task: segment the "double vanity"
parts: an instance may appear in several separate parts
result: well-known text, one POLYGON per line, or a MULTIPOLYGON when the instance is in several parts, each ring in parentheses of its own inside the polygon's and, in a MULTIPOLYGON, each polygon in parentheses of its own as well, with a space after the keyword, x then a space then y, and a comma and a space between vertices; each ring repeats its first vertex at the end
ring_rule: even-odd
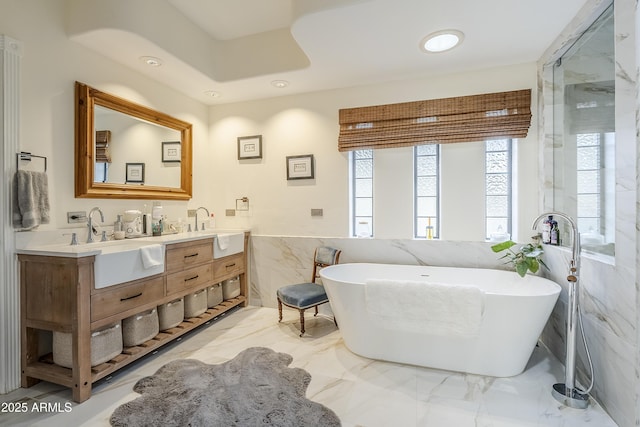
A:
POLYGON ((91 395, 92 384, 182 335, 237 306, 247 306, 247 256, 248 232, 223 233, 208 230, 204 231, 145 238, 74 245, 43 245, 19 250, 21 293, 21 343, 22 387, 30 387, 42 379, 71 388, 76 402, 86 401, 91 395), (226 299, 196 317, 186 318, 177 326, 160 332, 151 339, 135 346, 123 348, 122 353, 103 363, 91 367, 91 345, 92 333, 129 317, 203 290, 210 286, 237 277, 240 283, 240 295, 226 299), (43 345, 43 336, 50 333, 71 334, 71 368, 66 368, 53 363, 53 356, 47 345, 43 345))

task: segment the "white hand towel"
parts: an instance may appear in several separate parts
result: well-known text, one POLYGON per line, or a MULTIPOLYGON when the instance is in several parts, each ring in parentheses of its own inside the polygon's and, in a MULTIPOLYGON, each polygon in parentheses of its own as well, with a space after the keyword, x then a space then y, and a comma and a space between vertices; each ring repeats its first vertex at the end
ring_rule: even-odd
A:
POLYGON ((225 250, 228 248, 230 239, 230 235, 226 234, 219 234, 215 237, 217 237, 217 243, 220 250, 225 250))
POLYGON ((140 249, 140 255, 141 255, 144 268, 147 269, 164 264, 164 255, 163 246, 159 244, 153 244, 151 245, 145 246, 140 249))
POLYGON ((366 309, 372 316, 372 320, 382 328, 437 335, 458 336, 476 336, 479 332, 484 306, 484 292, 473 286, 441 284, 412 281, 370 280, 365 283, 365 293, 366 309))

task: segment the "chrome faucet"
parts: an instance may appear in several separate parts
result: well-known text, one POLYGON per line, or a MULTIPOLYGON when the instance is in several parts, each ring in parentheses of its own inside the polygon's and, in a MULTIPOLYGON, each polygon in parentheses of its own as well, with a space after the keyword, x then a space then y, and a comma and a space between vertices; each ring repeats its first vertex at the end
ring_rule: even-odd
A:
MULTIPOLYGON (((207 208, 203 207, 199 207, 196 209, 195 218, 195 230, 193 231, 198 231, 198 218, 197 214, 200 209, 204 209, 207 214, 207 217, 211 216, 207 208)), ((202 229, 204 230, 204 223, 202 229)))
POLYGON ((93 241, 93 236, 94 230, 92 216, 96 211, 99 212, 101 222, 104 222, 104 215, 100 208, 96 207, 93 207, 87 217, 87 222, 88 230, 87 243, 92 243, 93 241))
MULTIPOLYGON (((580 235, 573 219, 564 213, 556 212, 549 212, 541 215, 534 220, 532 227, 536 230, 541 220, 549 216, 562 218, 569 224, 572 230, 572 258, 567 279, 569 284, 567 309, 566 338, 565 377, 565 383, 557 383, 553 385, 552 395, 558 401, 567 406, 578 409, 584 409, 588 406, 589 398, 588 391, 585 392, 575 387, 576 355, 576 336, 578 324, 580 322, 578 281, 580 264, 580 235)), ((591 359, 584 340, 588 361, 591 366, 591 359)), ((584 338, 584 329, 582 333, 584 338)))

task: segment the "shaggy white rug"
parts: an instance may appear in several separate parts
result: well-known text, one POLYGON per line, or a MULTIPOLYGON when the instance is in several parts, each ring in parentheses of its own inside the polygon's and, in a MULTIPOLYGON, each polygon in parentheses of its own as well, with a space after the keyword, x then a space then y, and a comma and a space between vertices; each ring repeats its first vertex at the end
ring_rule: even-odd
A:
POLYGON ((178 360, 168 363, 151 376, 143 378, 135 384, 134 391, 141 393, 140 397, 117 408, 112 415, 110 421, 113 426, 225 426, 320 426, 325 427, 341 425, 338 416, 330 409, 305 397, 306 390, 311 380, 311 375, 303 369, 287 367, 293 361, 290 355, 261 347, 253 347, 243 351, 230 361, 217 365, 211 365, 192 359, 178 360))

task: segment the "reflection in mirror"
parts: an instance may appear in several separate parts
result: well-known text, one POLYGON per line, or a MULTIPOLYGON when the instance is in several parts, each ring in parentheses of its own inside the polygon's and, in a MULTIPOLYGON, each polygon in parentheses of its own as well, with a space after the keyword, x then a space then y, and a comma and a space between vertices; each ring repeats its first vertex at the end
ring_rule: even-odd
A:
MULTIPOLYGON (((553 153, 554 209, 566 213, 576 219, 584 249, 609 255, 614 255, 615 231, 615 91, 614 30, 613 7, 609 7, 555 64, 553 69, 554 93, 554 136, 553 153)), ((560 238, 568 241, 567 229, 560 238)))
POLYGON ((191 198, 192 180, 191 172, 192 166, 191 124, 179 120, 165 114, 97 90, 76 81, 76 162, 75 167, 76 197, 187 200, 191 198), (127 164, 137 164, 144 173, 144 179, 133 179, 127 176, 127 164))
POLYGON ((125 183, 126 179, 125 163, 145 163, 145 185, 169 187, 180 187, 180 162, 163 162, 162 153, 162 142, 175 141, 180 141, 180 131, 165 127, 100 106, 95 106, 94 111, 96 135, 94 148, 96 153, 96 168, 101 172, 94 175, 94 182, 125 183), (99 155, 103 149, 106 155, 99 155))

